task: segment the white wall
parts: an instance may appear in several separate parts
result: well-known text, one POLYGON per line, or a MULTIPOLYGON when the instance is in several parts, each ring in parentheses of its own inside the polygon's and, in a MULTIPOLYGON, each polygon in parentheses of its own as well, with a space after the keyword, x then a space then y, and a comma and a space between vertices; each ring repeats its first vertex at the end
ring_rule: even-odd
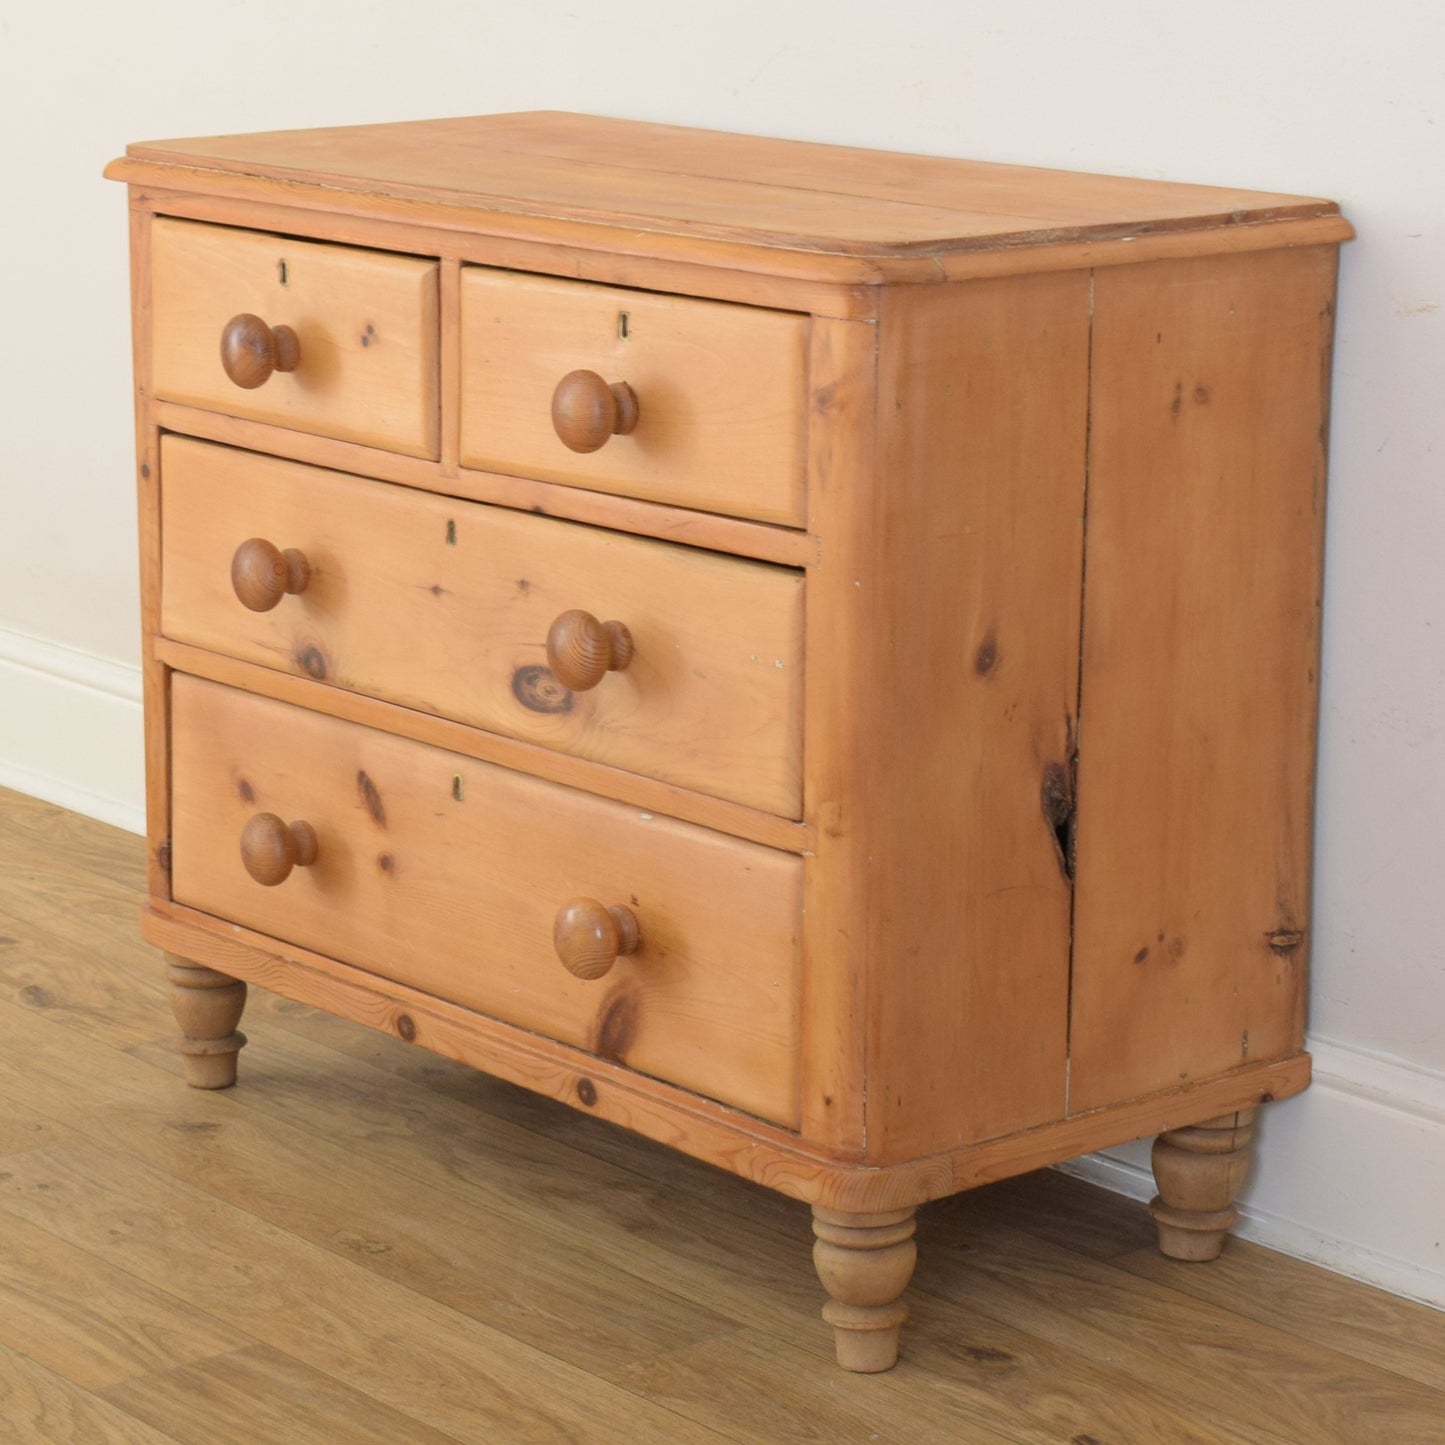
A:
MULTIPOLYGON (((1445 717, 1445 405, 1445 11, 1436 0, 1214 0, 1207 8, 1138 0, 932 0, 873 5, 825 0, 739 0, 725 8, 656 0, 412 0, 250 0, 246 3, 94 2, 88 7, 5 4, 0 10, 0 117, 7 202, 0 242, 7 336, 0 357, 6 443, 0 461, 0 779, 125 822, 137 819, 136 644, 123 192, 98 180, 101 166, 130 139, 535 108, 563 108, 820 140, 1327 195, 1340 199, 1361 234, 1344 255, 1333 427, 1312 1024, 1343 1097, 1370 1097, 1399 1127, 1369 1126, 1401 1190, 1445 1190, 1445 717)), ((1306 1170, 1279 1176, 1271 1208, 1341 1245, 1332 1260, 1445 1301, 1445 1261, 1422 1229, 1419 1284, 1370 1262, 1420 1226, 1368 1192, 1311 1224, 1306 1170)), ((1281 1158, 1318 1126, 1330 1088, 1280 1108, 1269 1132, 1281 1158)))

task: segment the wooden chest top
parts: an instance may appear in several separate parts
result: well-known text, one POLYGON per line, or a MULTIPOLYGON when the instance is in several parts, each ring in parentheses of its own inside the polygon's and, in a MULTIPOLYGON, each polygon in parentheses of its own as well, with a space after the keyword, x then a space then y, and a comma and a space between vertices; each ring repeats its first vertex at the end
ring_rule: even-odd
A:
POLYGON ((852 257, 885 264, 979 253, 1097 243, 1282 223, 1309 228, 1299 241, 1343 240, 1352 233, 1333 202, 1307 197, 857 149, 555 112, 524 113, 150 142, 131 145, 107 174, 117 179, 190 190, 199 184, 210 194, 263 195, 283 187, 288 203, 378 217, 488 227, 479 213, 562 225, 581 241, 590 227, 627 231, 634 255, 670 237, 760 246, 805 256, 852 257))

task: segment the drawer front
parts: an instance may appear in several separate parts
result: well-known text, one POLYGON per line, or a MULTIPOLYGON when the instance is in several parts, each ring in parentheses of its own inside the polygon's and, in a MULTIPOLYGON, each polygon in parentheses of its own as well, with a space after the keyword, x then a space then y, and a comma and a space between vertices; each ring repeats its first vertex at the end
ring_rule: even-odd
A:
POLYGON ((173 886, 176 900, 614 1060, 789 1126, 797 1126, 801 859, 417 743, 178 674, 172 680, 173 772, 173 886), (584 983, 562 967, 553 944, 554 919, 563 904, 584 897, 632 910, 642 942, 600 978, 584 983), (240 839, 249 820, 266 813, 312 825, 316 857, 274 886, 261 886, 243 866, 240 839))
POLYGON ((170 435, 162 446, 163 631, 183 641, 790 817, 800 813, 803 579, 797 571, 499 508, 463 502, 170 435), (594 686, 569 691, 548 668, 547 638, 557 618, 575 609, 627 626, 635 650, 625 669, 606 672, 594 686), (234 553, 253 537, 303 554, 310 572, 304 590, 259 613, 241 605, 231 579, 234 553))
POLYGON ((437 457, 439 433, 438 342, 438 267, 436 262, 159 217, 153 225, 153 387, 158 397, 240 417, 422 457, 437 457), (265 379, 251 389, 234 382, 222 363, 222 337, 233 318, 250 315, 271 328, 290 327, 299 351, 293 369, 271 371, 249 351, 247 360, 258 368, 247 380, 265 379))
MULTIPOLYGON (((793 526, 805 523, 804 497, 806 316, 472 267, 462 272, 462 464, 793 526), (553 419, 553 399, 563 378, 578 370, 593 373, 593 387, 627 383, 637 400, 636 425, 625 434, 613 434, 590 452, 577 452, 562 442, 553 419)), ((574 427, 587 412, 586 385, 572 395, 568 411, 574 427)))

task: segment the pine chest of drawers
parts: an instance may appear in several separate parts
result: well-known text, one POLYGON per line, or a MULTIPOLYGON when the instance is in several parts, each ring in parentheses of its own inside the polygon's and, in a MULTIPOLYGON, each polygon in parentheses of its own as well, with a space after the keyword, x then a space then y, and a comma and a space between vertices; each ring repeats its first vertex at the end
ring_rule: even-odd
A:
POLYGON ((1180 1257, 1209 1258, 1232 1223, 1256 1106, 1306 1086, 1303 1028, 1325 430, 1337 245, 1351 233, 1333 205, 1319 200, 843 150, 550 113, 135 145, 107 173, 130 184, 146 668, 150 890, 144 933, 166 952, 190 1083, 232 1084, 247 982, 310 1002, 548 1094, 809 1202, 841 1364, 874 1371, 895 1360, 918 1204, 977 1184, 1154 1132, 1161 1244, 1180 1257))

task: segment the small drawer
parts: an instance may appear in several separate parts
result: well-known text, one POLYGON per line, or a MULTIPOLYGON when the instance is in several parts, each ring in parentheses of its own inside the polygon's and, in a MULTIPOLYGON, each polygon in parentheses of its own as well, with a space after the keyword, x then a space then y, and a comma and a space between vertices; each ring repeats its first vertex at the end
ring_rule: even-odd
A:
POLYGON ((797 1123, 802 859, 373 730, 179 674, 172 679, 173 889, 177 901, 611 1059, 793 1128, 797 1123), (601 975, 583 980, 563 966, 560 949, 583 971, 601 975), (641 937, 634 951, 625 950, 630 919, 641 937))
POLYGON ((438 325, 438 265, 431 261, 159 217, 152 231, 154 392, 163 399, 419 457, 437 457, 439 448, 438 325))
POLYGON ((462 379, 461 450, 463 465, 793 526, 804 526, 805 385, 808 318, 794 314, 469 266, 462 276, 462 379))
POLYGON ((162 443, 163 631, 174 639, 498 732, 788 817, 801 811, 803 577, 791 569, 430 494, 170 435, 162 443), (631 639, 631 656, 597 656, 598 624, 621 622, 631 639), (306 559, 304 589, 290 596, 281 589, 297 580, 265 569, 290 549, 306 559), (232 571, 244 542, 242 563, 263 572, 239 583, 263 592, 243 606, 232 571))

